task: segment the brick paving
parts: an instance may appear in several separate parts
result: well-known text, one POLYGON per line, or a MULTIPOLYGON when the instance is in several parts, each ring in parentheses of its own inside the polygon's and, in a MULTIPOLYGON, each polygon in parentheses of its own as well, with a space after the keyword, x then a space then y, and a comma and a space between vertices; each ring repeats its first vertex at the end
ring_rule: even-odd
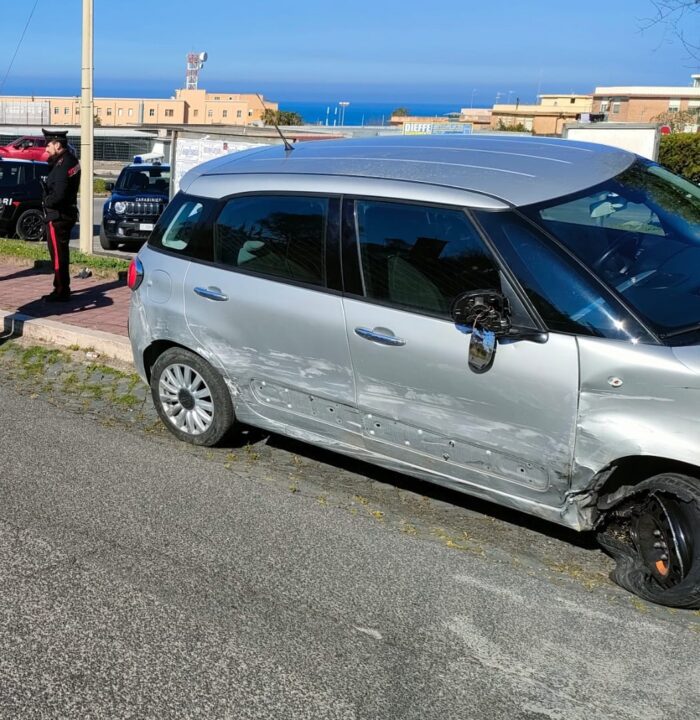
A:
POLYGON ((43 268, 27 267, 6 263, 0 265, 0 309, 10 312, 16 312, 36 318, 44 318, 74 326, 97 330, 126 337, 129 300, 130 292, 125 281, 93 277, 82 279, 71 277, 72 298, 69 302, 54 304, 42 302, 41 297, 52 290, 52 274, 43 268))

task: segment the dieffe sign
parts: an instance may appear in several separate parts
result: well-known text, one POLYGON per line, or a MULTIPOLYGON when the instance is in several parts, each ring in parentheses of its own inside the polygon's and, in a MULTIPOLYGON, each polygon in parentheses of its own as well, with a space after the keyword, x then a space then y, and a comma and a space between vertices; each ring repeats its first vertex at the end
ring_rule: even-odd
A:
POLYGON ((420 135, 424 134, 437 135, 451 135, 455 134, 462 135, 472 133, 472 123, 444 122, 412 122, 410 123, 404 123, 403 130, 403 135, 420 135))

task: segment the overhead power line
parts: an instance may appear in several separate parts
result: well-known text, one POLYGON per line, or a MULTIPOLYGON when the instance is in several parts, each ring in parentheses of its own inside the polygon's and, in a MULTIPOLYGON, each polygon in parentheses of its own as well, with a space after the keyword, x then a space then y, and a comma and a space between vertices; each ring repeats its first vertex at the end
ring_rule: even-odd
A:
POLYGON ((18 53, 32 18, 38 4, 39 0, 35 0, 34 4, 28 18, 23 31, 17 45, 14 53, 11 59, 7 70, 0 85, 0 93, 2 93, 3 88, 11 70, 16 57, 18 53))

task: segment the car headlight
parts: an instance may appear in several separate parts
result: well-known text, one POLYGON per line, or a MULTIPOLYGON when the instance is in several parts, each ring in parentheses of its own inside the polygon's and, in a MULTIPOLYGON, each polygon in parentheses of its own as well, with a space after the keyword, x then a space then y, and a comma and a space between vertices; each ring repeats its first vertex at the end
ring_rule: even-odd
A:
POLYGON ((116 201, 118 202, 113 203, 113 210, 118 214, 124 214, 126 211, 126 203, 121 201, 116 201))

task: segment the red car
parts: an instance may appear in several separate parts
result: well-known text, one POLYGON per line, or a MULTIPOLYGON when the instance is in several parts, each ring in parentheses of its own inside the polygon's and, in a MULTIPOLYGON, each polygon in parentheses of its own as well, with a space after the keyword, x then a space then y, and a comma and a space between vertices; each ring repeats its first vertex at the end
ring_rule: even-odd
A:
POLYGON ((30 160, 46 161, 48 157, 45 147, 46 143, 44 136, 23 136, 4 146, 0 146, 0 157, 30 160))

